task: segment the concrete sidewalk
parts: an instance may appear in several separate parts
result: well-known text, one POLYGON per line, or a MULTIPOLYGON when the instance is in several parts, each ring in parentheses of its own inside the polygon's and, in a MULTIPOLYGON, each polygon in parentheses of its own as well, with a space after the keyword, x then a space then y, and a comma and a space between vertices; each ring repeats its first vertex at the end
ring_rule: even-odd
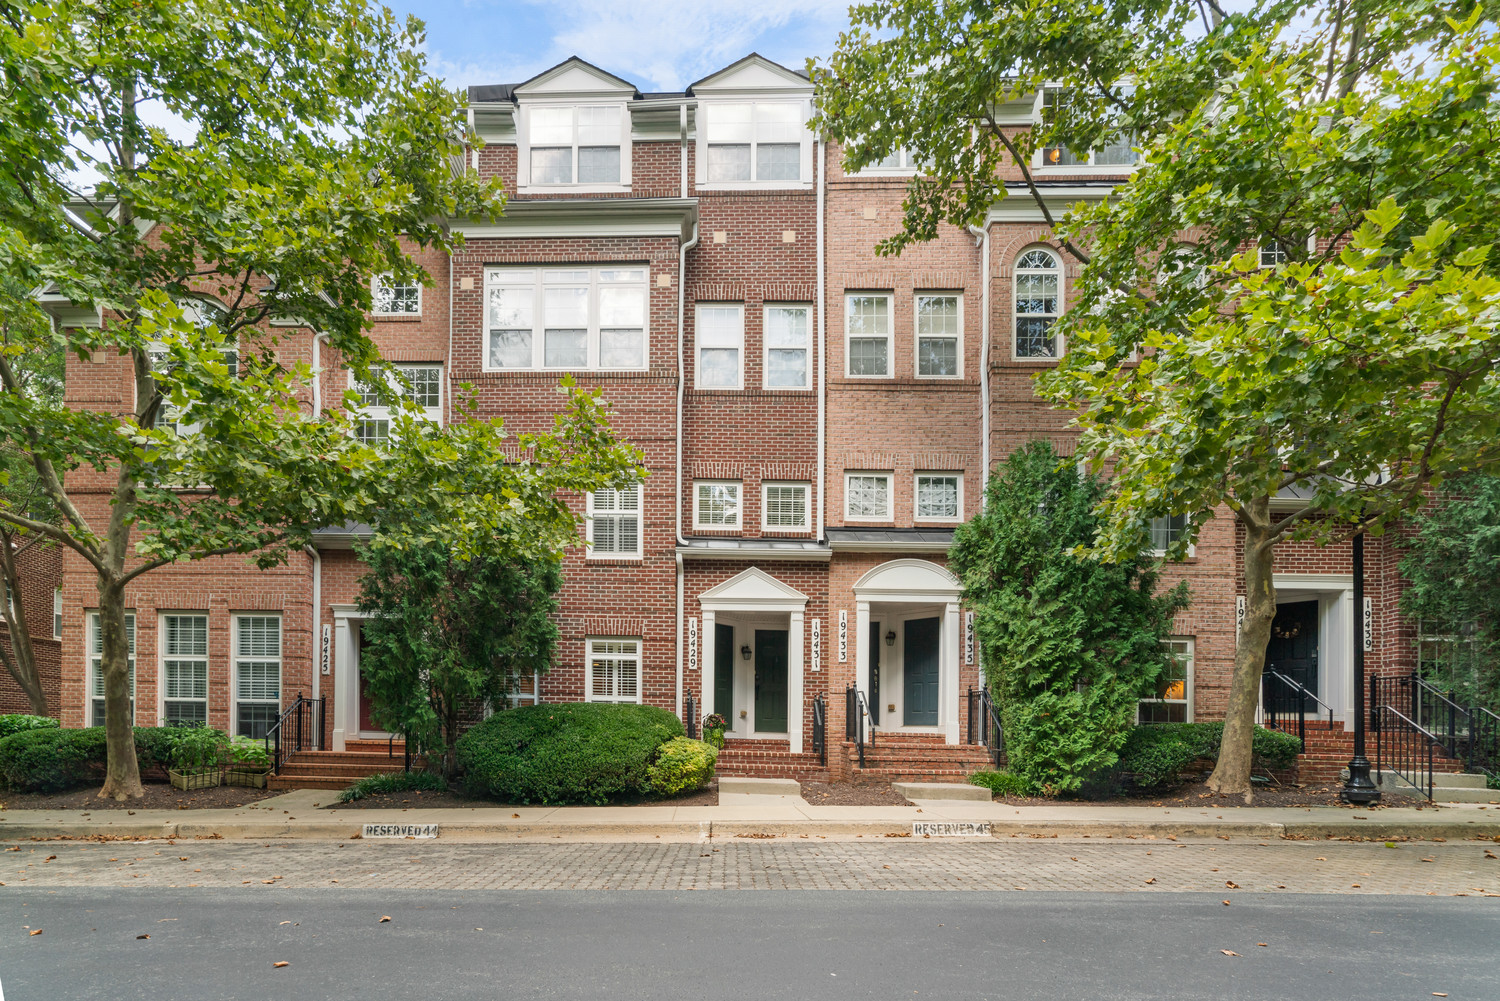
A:
POLYGON ((54 838, 348 839, 358 837, 363 824, 438 824, 441 839, 456 841, 570 840, 590 841, 694 840, 705 837, 847 838, 911 836, 914 821, 989 823, 994 836, 1125 838, 1155 837, 1424 838, 1500 838, 1500 807, 1460 804, 1439 807, 1309 808, 1098 806, 1060 804, 1030 807, 960 800, 914 800, 914 806, 816 806, 794 796, 722 794, 717 806, 542 807, 538 806, 425 809, 323 809, 335 794, 325 790, 297 790, 237 809, 193 810, 0 811, 0 841, 54 838))

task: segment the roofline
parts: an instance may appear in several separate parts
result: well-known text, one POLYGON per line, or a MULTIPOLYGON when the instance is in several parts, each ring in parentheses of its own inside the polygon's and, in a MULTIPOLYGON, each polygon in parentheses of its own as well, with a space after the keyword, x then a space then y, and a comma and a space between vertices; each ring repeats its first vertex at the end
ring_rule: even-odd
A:
POLYGON ((689 85, 685 90, 686 95, 694 96, 694 88, 705 82, 730 71, 752 60, 758 60, 805 80, 811 86, 811 79, 805 71, 792 69, 753 51, 738 60, 711 73, 689 85))

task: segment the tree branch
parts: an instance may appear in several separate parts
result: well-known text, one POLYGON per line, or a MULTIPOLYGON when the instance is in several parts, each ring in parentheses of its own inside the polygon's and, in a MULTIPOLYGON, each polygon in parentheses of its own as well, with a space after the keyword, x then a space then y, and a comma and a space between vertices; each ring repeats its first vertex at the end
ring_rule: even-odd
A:
POLYGON ((97 570, 104 571, 104 566, 98 556, 62 528, 46 523, 33 520, 6 510, 0 509, 0 520, 56 540, 83 556, 97 570))
POLYGON ((1023 178, 1032 197, 1048 226, 1063 245, 1080 263, 1087 264, 1090 260, 1089 256, 1067 239, 1058 234, 1056 221, 1039 190, 1031 173, 1015 145, 994 120, 987 110, 984 115, 991 131, 1005 147, 1020 170, 1023 178))

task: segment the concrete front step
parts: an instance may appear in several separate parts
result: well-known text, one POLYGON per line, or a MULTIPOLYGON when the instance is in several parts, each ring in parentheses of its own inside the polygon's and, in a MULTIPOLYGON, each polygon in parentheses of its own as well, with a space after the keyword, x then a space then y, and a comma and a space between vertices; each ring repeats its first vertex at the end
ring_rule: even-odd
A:
POLYGON ((335 776, 331 775, 308 776, 284 775, 271 775, 268 780, 268 787, 275 790, 314 789, 341 790, 347 788, 366 776, 352 775, 335 776))
POLYGON ((765 777, 740 777, 720 776, 719 781, 719 792, 721 796, 726 794, 755 795, 769 795, 801 797, 801 785, 797 779, 765 777))
MULTIPOLYGON (((1432 797, 1435 802, 1464 803, 1489 803, 1500 802, 1500 790, 1487 789, 1486 776, 1481 774, 1459 773, 1438 774, 1434 771, 1432 797)), ((1426 794, 1392 772, 1388 771, 1372 773, 1381 792, 1385 794, 1404 796, 1422 797, 1426 794)))
POLYGON ((932 783, 897 781, 892 783, 893 791, 912 801, 921 800, 945 800, 990 802, 994 795, 987 789, 967 783, 932 783))

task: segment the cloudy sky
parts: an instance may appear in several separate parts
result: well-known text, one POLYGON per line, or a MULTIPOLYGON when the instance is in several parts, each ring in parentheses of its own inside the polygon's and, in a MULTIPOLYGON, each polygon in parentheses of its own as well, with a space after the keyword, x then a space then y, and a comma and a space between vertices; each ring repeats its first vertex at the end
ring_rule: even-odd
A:
POLYGON ((413 13, 428 23, 429 70, 455 88, 478 84, 520 82, 574 54, 632 82, 643 91, 677 90, 753 51, 791 68, 801 68, 808 56, 827 56, 846 22, 850 0, 649 0, 631 3, 608 0, 385 0, 398 14, 413 13))

